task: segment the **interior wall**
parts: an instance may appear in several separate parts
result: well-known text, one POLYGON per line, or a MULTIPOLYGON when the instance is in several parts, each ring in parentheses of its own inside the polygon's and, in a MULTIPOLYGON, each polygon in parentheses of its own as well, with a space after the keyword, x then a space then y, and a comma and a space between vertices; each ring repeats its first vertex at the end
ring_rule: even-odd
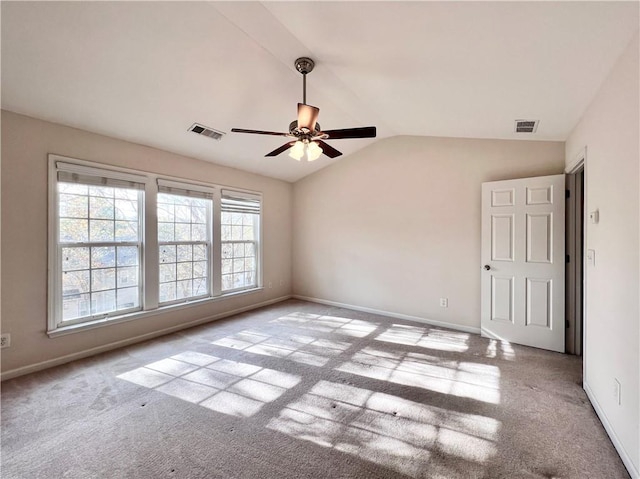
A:
POLYGON ((293 258, 295 295, 447 323, 465 330, 479 332, 480 325, 481 229, 481 186, 483 182, 563 173, 564 164, 564 142, 487 140, 423 137, 395 137, 381 141, 294 184, 293 222, 295 226, 293 258), (439 298, 448 298, 448 308, 439 307, 439 298))
POLYGON ((288 183, 96 134, 3 111, 1 120, 2 146, 1 250, 2 260, 2 333, 11 333, 11 347, 2 351, 2 372, 24 368, 150 333, 291 295, 291 208, 292 186, 288 183), (53 338, 47 337, 47 186, 49 153, 188 179, 263 192, 263 272, 264 290, 135 320, 53 338))
POLYGON ((637 478, 639 469, 640 432, 639 355, 640 289, 639 268, 640 163, 639 80, 639 39, 637 34, 616 65, 582 118, 566 142, 566 157, 568 167, 586 146, 586 187, 585 208, 587 212, 599 210, 599 222, 595 224, 587 220, 585 233, 586 249, 595 250, 595 265, 585 264, 586 295, 584 360, 585 364, 585 387, 610 434, 624 449, 622 458, 632 462, 637 478), (619 406, 613 393, 615 377, 621 383, 621 402, 619 406))

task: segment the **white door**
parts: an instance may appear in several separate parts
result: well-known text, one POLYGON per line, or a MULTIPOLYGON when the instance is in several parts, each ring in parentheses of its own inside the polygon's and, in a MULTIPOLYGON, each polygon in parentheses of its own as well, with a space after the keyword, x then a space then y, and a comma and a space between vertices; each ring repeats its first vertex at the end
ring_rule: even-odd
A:
POLYGON ((565 272, 565 175, 548 176, 482 183, 482 229, 481 326, 482 336, 560 352, 565 350, 564 276, 565 272))

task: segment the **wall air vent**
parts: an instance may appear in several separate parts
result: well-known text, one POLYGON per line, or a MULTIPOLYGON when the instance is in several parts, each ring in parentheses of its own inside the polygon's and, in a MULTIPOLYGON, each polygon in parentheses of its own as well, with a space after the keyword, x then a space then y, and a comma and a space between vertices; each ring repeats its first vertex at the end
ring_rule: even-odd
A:
POLYGON ((187 130, 219 141, 225 133, 202 125, 197 123, 195 123, 187 130))
POLYGON ((515 133, 535 133, 539 124, 539 120, 515 120, 515 133))

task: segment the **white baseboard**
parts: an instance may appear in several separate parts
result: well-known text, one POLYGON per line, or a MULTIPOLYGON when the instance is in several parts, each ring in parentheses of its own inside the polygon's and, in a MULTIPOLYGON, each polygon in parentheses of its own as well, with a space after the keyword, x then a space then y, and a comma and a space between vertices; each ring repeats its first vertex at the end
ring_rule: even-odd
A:
POLYGON ((604 411, 598 402, 593 392, 585 380, 583 383, 583 387, 596 413, 610 438, 615 448, 622 460, 632 479, 640 479, 640 473, 632 461, 623 445, 616 434, 604 411))
POLYGON ((95 355, 112 350, 189 328, 228 317, 237 314, 291 299, 292 295, 286 295, 277 298, 265 301, 240 308, 220 313, 193 321, 119 341, 114 342, 75 353, 10 370, 4 372, 0 374, 0 381, 6 380, 67 363, 79 359, 95 355))
POLYGON ((296 299, 345 308, 389 317, 423 323, 434 326, 475 334, 480 334, 480 328, 477 328, 440 321, 392 312, 370 308, 349 304, 343 303, 317 298, 303 296, 294 294, 292 298, 296 299))

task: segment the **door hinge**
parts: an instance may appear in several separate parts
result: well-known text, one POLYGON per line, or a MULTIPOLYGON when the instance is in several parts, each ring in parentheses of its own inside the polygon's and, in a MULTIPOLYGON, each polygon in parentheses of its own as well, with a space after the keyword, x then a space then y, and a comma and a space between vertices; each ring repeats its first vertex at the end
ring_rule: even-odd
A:
POLYGON ((570 327, 570 323, 568 319, 566 320, 565 321, 566 329, 569 329, 570 327))
POLYGON ((570 255, 566 255, 566 263, 570 263, 570 255))
POLYGON ((568 190, 565 190, 566 198, 570 198, 570 190, 566 189, 568 190))

